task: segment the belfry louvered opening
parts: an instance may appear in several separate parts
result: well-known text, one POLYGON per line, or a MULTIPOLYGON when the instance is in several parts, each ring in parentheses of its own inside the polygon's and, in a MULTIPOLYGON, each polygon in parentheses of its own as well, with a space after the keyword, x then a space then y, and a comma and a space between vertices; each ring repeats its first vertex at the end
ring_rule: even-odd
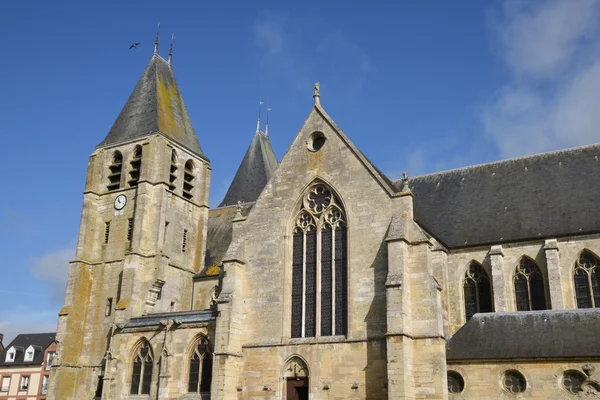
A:
POLYGON ((177 166, 177 154, 175 150, 172 150, 171 156, 171 160, 169 176, 169 190, 173 191, 176 189, 176 185, 177 175, 176 175, 178 167, 177 166))
POLYGON ((137 186, 138 182, 140 178, 142 157, 142 147, 138 145, 134 149, 131 161, 130 162, 130 170, 129 172, 130 178, 128 181, 129 186, 132 187, 137 186))
POLYGON ((291 334, 292 338, 322 336, 347 335, 347 219, 341 203, 332 190, 322 183, 317 183, 309 188, 303 198, 302 206, 294 222, 294 230, 292 248, 292 293, 291 334))
POLYGON ((192 160, 188 160, 185 165, 184 174, 183 193, 183 197, 187 199, 192 199, 193 196, 192 191, 194 187, 194 178, 195 180, 194 171, 194 164, 192 160))
POLYGON ((115 151, 112 156, 112 161, 109 167, 108 183, 107 188, 109 191, 116 190, 120 188, 123 157, 119 151, 115 151))

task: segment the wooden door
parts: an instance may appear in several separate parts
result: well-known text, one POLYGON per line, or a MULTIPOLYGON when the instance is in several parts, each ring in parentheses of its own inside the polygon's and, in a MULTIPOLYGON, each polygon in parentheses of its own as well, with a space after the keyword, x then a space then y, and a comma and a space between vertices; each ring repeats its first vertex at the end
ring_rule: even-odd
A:
POLYGON ((309 400, 309 395, 308 378, 289 378, 287 381, 286 400, 309 400))

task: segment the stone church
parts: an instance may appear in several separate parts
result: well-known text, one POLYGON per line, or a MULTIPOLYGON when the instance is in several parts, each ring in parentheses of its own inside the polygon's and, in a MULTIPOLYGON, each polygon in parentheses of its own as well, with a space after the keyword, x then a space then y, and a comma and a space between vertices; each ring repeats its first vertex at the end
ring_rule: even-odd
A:
POLYGON ((187 111, 169 59, 159 57, 156 44, 154 54, 110 131, 89 158, 76 256, 70 266, 64 306, 59 313, 56 357, 53 364, 48 399, 373 399, 555 399, 600 398, 600 302, 600 144, 412 177, 390 180, 368 160, 324 110, 317 84, 306 120, 279 162, 260 123, 229 189, 219 208, 209 208, 210 162, 200 144, 187 111))

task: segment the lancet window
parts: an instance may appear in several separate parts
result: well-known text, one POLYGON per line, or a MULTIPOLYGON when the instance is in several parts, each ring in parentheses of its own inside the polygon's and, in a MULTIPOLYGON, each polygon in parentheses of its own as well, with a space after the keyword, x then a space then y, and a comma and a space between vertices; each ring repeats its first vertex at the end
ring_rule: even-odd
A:
POLYGON ((546 301, 544 283, 542 275, 538 267, 533 260, 527 257, 522 257, 516 269, 514 277, 514 285, 517 311, 546 310, 546 301))
POLYGON ((467 322, 474 314, 478 313, 493 312, 492 304, 491 285, 487 274, 481 265, 473 261, 469 266, 465 274, 464 287, 465 315, 467 322))
POLYGON ((190 358, 188 386, 188 392, 193 393, 210 393, 210 390, 212 378, 212 355, 208 341, 205 337, 201 337, 197 342, 190 358))
POLYGON ((138 145, 134 149, 132 158, 130 163, 130 167, 131 167, 129 172, 130 176, 128 183, 130 187, 138 186, 137 185, 140 178, 141 171, 142 151, 142 147, 138 145))
POLYGON ((192 160, 188 160, 185 164, 184 172, 183 193, 183 197, 187 199, 192 199, 193 196, 192 191, 194 187, 194 181, 195 177, 194 174, 195 166, 192 160))
POLYGON ((585 249, 580 255, 576 262, 574 273, 574 282, 577 305, 578 308, 600 308, 600 260, 595 255, 585 249))
POLYGON ((152 377, 153 365, 153 355, 149 343, 145 340, 138 346, 133 363, 130 394, 149 394, 152 377))
POLYGON ((108 183, 107 188, 110 191, 115 190, 120 188, 123 157, 119 151, 115 151, 112 157, 112 161, 109 167, 108 183))
POLYGON ((303 197, 302 206, 294 222, 292 266, 292 292, 291 337, 305 337, 347 335, 347 230, 346 217, 341 203, 332 190, 321 182, 311 186, 303 197))

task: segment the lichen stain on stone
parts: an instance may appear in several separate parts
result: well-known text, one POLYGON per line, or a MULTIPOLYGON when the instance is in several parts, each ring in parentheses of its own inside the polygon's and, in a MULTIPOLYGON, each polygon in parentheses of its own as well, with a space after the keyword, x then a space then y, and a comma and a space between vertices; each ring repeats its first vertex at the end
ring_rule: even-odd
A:
POLYGON ((320 150, 315 152, 311 151, 307 147, 305 150, 307 157, 308 170, 316 170, 316 173, 322 169, 325 149, 323 148, 320 150))
POLYGON ((131 298, 124 298, 120 300, 119 301, 116 305, 116 309, 121 310, 122 310, 126 309, 129 304, 131 300, 131 298))
POLYGON ((173 82, 169 82, 164 76, 158 76, 157 80, 158 124, 159 130, 165 134, 179 140, 184 140, 186 136, 186 132, 185 121, 176 121, 176 114, 182 118, 184 114, 182 100, 177 87, 173 82))

